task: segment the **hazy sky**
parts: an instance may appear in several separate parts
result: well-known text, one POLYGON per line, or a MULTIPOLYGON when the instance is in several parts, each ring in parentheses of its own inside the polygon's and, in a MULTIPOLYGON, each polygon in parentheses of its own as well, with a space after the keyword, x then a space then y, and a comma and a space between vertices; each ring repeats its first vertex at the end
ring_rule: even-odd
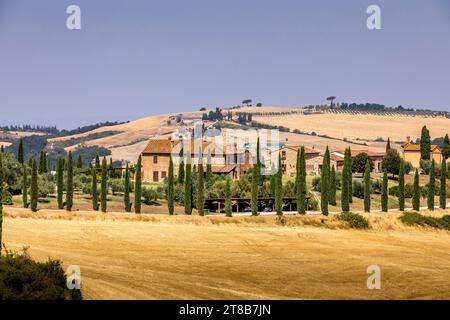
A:
POLYGON ((70 0, 0 0, 0 124, 44 124, 67 128, 109 120, 130 120, 153 114, 198 109, 203 106, 232 106, 249 97, 266 105, 295 106, 324 103, 327 96, 335 95, 339 101, 384 103, 389 106, 423 107, 450 111, 450 0, 312 0, 308 1, 294 0, 132 0, 70 0), (82 13, 82 30, 70 31, 66 28, 66 7, 71 4, 80 5, 82 13), (366 9, 371 3, 381 6, 382 30, 371 31, 366 28, 366 9))

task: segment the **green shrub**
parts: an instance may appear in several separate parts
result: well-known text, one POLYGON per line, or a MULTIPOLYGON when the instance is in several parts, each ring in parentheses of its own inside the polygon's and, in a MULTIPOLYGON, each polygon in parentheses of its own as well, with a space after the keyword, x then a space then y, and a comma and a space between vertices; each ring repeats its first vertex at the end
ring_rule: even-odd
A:
POLYGON ((156 203, 158 199, 158 191, 157 193, 156 189, 147 187, 142 189, 142 195, 144 199, 143 203, 147 205, 150 205, 156 203))
POLYGON ((421 226, 429 226, 434 228, 445 229, 450 230, 450 215, 443 216, 442 218, 431 217, 422 215, 416 212, 406 212, 399 218, 404 224, 412 226, 416 225, 421 226))
POLYGON ((366 218, 361 215, 350 212, 343 212, 339 215, 339 219, 345 221, 349 224, 350 228, 359 229, 367 229, 370 227, 369 222, 366 218))
POLYGON ((312 189, 315 191, 320 192, 321 190, 321 177, 319 176, 315 176, 312 181, 312 189))
POLYGON ((352 188, 353 194, 353 196, 358 197, 356 198, 364 199, 364 187, 363 183, 359 180, 353 180, 352 188))
POLYGON ((372 183, 371 189, 372 187, 372 192, 377 194, 381 194, 382 192, 382 180, 378 179, 373 179, 371 185, 372 183))
POLYGON ((125 189, 124 182, 124 180, 120 178, 114 178, 108 180, 108 185, 111 190, 113 195, 115 195, 118 193, 124 193, 125 189))

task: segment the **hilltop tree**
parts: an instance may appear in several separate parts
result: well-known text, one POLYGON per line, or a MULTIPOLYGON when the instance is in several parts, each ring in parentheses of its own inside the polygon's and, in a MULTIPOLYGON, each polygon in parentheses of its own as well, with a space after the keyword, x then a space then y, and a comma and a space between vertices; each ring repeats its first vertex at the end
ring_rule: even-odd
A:
POLYGON ((444 160, 441 164, 440 181, 440 208, 442 209, 446 209, 446 205, 447 199, 446 201, 447 196, 446 191, 446 184, 447 170, 447 166, 444 160))
POLYGON ((370 163, 371 162, 367 161, 365 166, 364 179, 364 211, 366 212, 370 212, 371 201, 370 196, 371 181, 370 176, 371 170, 370 163))
POLYGON ((421 159, 424 160, 430 160, 431 146, 431 140, 429 131, 426 126, 423 126, 421 134, 420 146, 421 150, 421 159))
POLYGON ((92 183, 91 190, 92 200, 92 204, 93 210, 98 211, 99 209, 99 205, 98 201, 99 201, 98 195, 97 184, 97 174, 96 169, 94 166, 92 169, 91 167, 92 183))
POLYGON ((78 169, 82 169, 83 165, 81 154, 78 154, 77 162, 76 166, 78 169))
POLYGON ((447 133, 444 138, 442 149, 442 155, 445 160, 447 160, 450 156, 450 145, 449 136, 447 133))
POLYGON ((413 199, 412 201, 414 210, 419 211, 420 209, 420 194, 419 177, 418 168, 417 170, 416 168, 414 177, 413 194, 413 199))
POLYGON ((107 210, 107 183, 108 177, 107 162, 106 157, 103 157, 102 163, 101 178, 101 191, 100 202, 101 210, 104 214, 107 210))
POLYGON ((23 164, 24 162, 24 157, 23 144, 23 140, 22 137, 19 141, 18 149, 18 153, 17 158, 19 163, 23 164))
POLYGON ((282 199, 283 195, 282 184, 282 171, 281 158, 279 153, 278 158, 278 169, 277 173, 275 177, 275 208, 277 215, 282 215, 283 213, 283 203, 282 199))
POLYGON ((399 209, 400 211, 404 211, 405 205, 405 182, 404 177, 405 173, 404 162, 402 159, 400 162, 399 176, 398 183, 398 197, 399 209))
POLYGON ((305 214, 306 212, 306 168, 305 153, 305 149, 302 145, 300 151, 297 151, 297 161, 296 170, 297 168, 296 177, 296 190, 297 210, 299 214, 305 214))
POLYGON ((199 156, 198 170, 197 181, 197 210, 199 214, 199 215, 203 216, 204 214, 204 176, 203 163, 201 154, 201 150, 200 149, 199 156))
POLYGON ((336 194, 337 190, 336 181, 336 174, 334 165, 333 165, 330 172, 329 189, 329 204, 333 205, 334 207, 336 204, 336 194))
POLYGON ((178 178, 178 183, 180 184, 184 183, 185 174, 184 167, 184 151, 182 143, 179 155, 179 159, 178 178))
POLYGON ((60 209, 60 210, 64 208, 63 197, 63 192, 64 186, 63 188, 64 180, 63 174, 64 170, 63 160, 60 156, 57 159, 57 186, 57 199, 58 209, 60 209))
POLYGON ((432 162, 429 177, 428 193, 428 197, 427 202, 429 211, 430 210, 434 210, 434 206, 435 188, 435 162, 433 158, 432 162))
POLYGON ((335 96, 330 96, 325 100, 330 101, 330 107, 333 107, 334 105, 334 103, 333 103, 336 98, 335 96))
POLYGON ((142 177, 141 179, 142 173, 142 157, 143 156, 139 155, 136 167, 135 174, 135 197, 134 201, 135 205, 134 204, 136 214, 140 214, 141 212, 141 208, 142 188, 142 177))
POLYGON ((382 165, 383 169, 389 173, 391 173, 393 177, 397 174, 399 173, 401 159, 400 155, 397 150, 393 149, 389 149, 384 156, 382 161, 382 165))
POLYGON ((341 194, 341 208, 343 212, 348 212, 350 211, 349 198, 350 189, 349 188, 350 180, 349 173, 349 169, 350 165, 349 160, 348 148, 346 148, 344 155, 344 165, 342 173, 341 194))
POLYGON ((73 202, 73 167, 72 154, 70 150, 68 155, 67 170, 67 178, 66 199, 66 208, 67 212, 72 210, 73 202))
POLYGON ((126 212, 131 212, 130 190, 130 178, 129 165, 127 161, 125 171, 124 190, 124 207, 126 212))
POLYGON ((225 212, 227 217, 231 217, 232 215, 232 209, 231 194, 230 177, 227 177, 226 181, 225 194, 225 212))
POLYGON ((190 156, 188 156, 186 166, 184 184, 184 201, 185 213, 189 216, 192 212, 192 201, 191 170, 191 163, 190 156))
POLYGON ((258 180, 257 182, 258 176, 257 172, 258 170, 257 166, 254 166, 252 172, 251 191, 251 207, 252 215, 256 216, 257 214, 258 216, 258 180))
MULTIPOLYGON (((27 168, 25 164, 22 164, 22 197, 23 207, 26 208, 28 207, 28 187, 27 168)), ((0 184, 1 186, 1 182, 0 184)))
POLYGON ((324 156, 321 173, 321 210, 323 215, 328 215, 329 189, 330 164, 330 155, 328 147, 327 146, 324 156))
POLYGON ((387 171, 384 171, 383 175, 382 188, 381 203, 383 213, 384 212, 388 212, 388 178, 387 171))
POLYGON ((37 178, 38 180, 37 173, 37 167, 36 162, 33 158, 31 167, 32 169, 31 181, 30 188, 30 192, 31 200, 30 207, 33 212, 37 212, 38 198, 38 187, 37 178))
POLYGON ((386 153, 391 149, 390 140, 390 138, 388 138, 386 146, 386 153))
POLYGON ((167 199, 168 209, 169 215, 173 215, 174 211, 174 169, 172 156, 170 156, 169 164, 168 183, 167 199))

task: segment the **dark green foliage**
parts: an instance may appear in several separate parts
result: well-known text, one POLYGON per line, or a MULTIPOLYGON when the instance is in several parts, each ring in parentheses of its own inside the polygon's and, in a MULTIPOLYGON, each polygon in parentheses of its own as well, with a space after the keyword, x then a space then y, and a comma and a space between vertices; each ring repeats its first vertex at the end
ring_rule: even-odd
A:
POLYGON ((258 215, 258 172, 257 174, 258 169, 256 165, 252 171, 252 176, 251 195, 251 207, 252 215, 258 215))
POLYGON ((371 162, 367 161, 365 166, 364 179, 364 211, 366 212, 370 212, 371 202, 371 194, 370 190, 371 186, 371 180, 370 176, 371 170, 370 163, 371 162))
MULTIPOLYGON (((127 212, 131 212, 130 190, 130 178, 129 165, 127 161, 125 171, 124 190, 124 203, 125 211, 127 212)), ((170 174, 170 166, 169 168, 169 176, 170 174)), ((173 164, 172 166, 172 171, 173 169, 173 164)))
POLYGON ((141 155, 140 155, 137 162, 135 173, 135 197, 134 201, 135 205, 135 211, 136 215, 141 213, 141 208, 142 188, 142 159, 141 155))
POLYGON ((434 206, 435 188, 435 163, 434 158, 432 161, 429 178, 428 197, 427 201, 428 209, 430 210, 434 210, 434 206))
POLYGON ((447 171, 446 173, 447 168, 446 164, 443 160, 441 165, 440 180, 440 198, 439 196, 440 202, 440 207, 441 209, 445 209, 447 205, 447 199, 446 201, 447 196, 446 192, 446 181, 447 171))
POLYGON ((405 176, 404 167, 404 160, 400 161, 399 177, 398 182, 398 197, 399 209, 400 211, 404 211, 405 205, 405 185, 404 174, 405 176))
POLYGON ((421 136, 420 144, 421 150, 421 159, 424 160, 430 160, 431 146, 431 142, 430 135, 429 131, 425 125, 422 129, 421 136))
POLYGON ((444 138, 444 139, 442 147, 442 155, 446 161, 450 156, 450 143, 449 136, 447 133, 444 138))
POLYGON ((227 177, 225 191, 225 212, 227 217, 231 217, 232 216, 232 212, 231 193, 231 184, 230 179, 231 178, 227 177))
POLYGON ((414 210, 419 211, 420 209, 420 193, 419 178, 419 174, 417 169, 416 168, 414 177, 413 196, 413 201, 412 199, 413 208, 414 210))
POLYGON ((67 165, 67 176, 66 197, 66 209, 67 211, 71 211, 73 206, 73 193, 74 189, 73 184, 73 164, 72 155, 70 151, 69 150, 67 165))
POLYGON ((185 169, 184 190, 184 201, 185 213, 189 215, 192 213, 192 187, 191 174, 192 176, 191 167, 191 162, 190 155, 188 155, 188 157, 185 169))
POLYGON ((278 170, 275 176, 275 210, 278 216, 283 214, 283 203, 282 199, 283 193, 282 187, 283 189, 282 182, 282 171, 281 158, 279 153, 278 158, 278 170))
POLYGON ((23 146, 23 142, 22 137, 19 141, 17 157, 18 162, 22 164, 24 163, 24 159, 23 146))
POLYGON ((387 171, 384 171, 383 176, 382 188, 381 203, 383 213, 388 211, 388 180, 387 171))
POLYGON ((334 165, 333 165, 330 172, 329 187, 329 204, 334 205, 336 205, 336 194, 337 190, 336 179, 336 174, 334 165))
POLYGON ((168 177, 168 188, 167 197, 168 209, 169 215, 173 215, 174 211, 174 169, 172 157, 171 155, 170 157, 168 177))
POLYGON ((22 164, 22 198, 23 206, 24 208, 28 208, 29 203, 28 202, 28 185, 27 168, 25 164, 22 164))
POLYGON ((57 197, 58 209, 62 209, 64 208, 63 197, 63 192, 64 188, 63 183, 64 179, 63 174, 64 176, 64 169, 63 158, 59 157, 58 156, 57 163, 57 197))
MULTIPOLYGON (((0 192, 0 256, 2 251, 3 246, 2 237, 3 217, 3 201, 2 192, 0 192)), ((0 153, 0 185, 2 188, 4 179, 3 174, 3 153, 0 153)))
POLYGON ((107 161, 105 156, 102 161, 101 178, 101 185, 100 200, 100 204, 101 210, 104 214, 107 210, 107 194, 108 178, 107 161))
POLYGON ((209 152, 208 154, 206 168, 206 185, 209 187, 213 178, 212 168, 211 157, 211 153, 209 152))
POLYGON ((95 158, 95 168, 98 170, 102 169, 101 168, 100 159, 98 153, 95 158))
POLYGON ((66 285, 67 279, 64 270, 60 261, 50 259, 46 262, 35 262, 26 254, 15 254, 9 253, 5 256, 0 257, 0 300, 82 300, 81 290, 69 290, 66 285))
POLYGON ((388 151, 389 150, 391 149, 390 141, 390 138, 389 137, 386 145, 386 154, 388 151))
POLYGON ((31 198, 30 207, 33 212, 37 212, 38 196, 38 184, 37 179, 38 181, 37 171, 37 167, 36 162, 33 158, 32 163, 32 167, 31 165, 32 171, 30 189, 30 194, 31 198))
POLYGON ((350 228, 359 229, 366 229, 370 228, 370 225, 368 220, 364 217, 358 214, 350 212, 344 212, 340 213, 339 218, 340 219, 347 222, 348 223, 350 228))
POLYGON ((323 215, 328 215, 329 211, 328 212, 329 192, 329 186, 330 164, 330 155, 328 147, 327 146, 324 156, 321 172, 321 211, 323 215))
POLYGON ((349 146, 347 150, 348 156, 348 179, 349 193, 348 200, 349 198, 349 203, 353 203, 353 179, 352 170, 353 160, 351 154, 351 149, 349 146))
POLYGON ((349 212, 350 208, 349 202, 350 192, 350 187, 349 166, 350 168, 349 160, 348 147, 345 151, 344 160, 344 165, 342 174, 341 199, 341 208, 343 212, 349 212))
POLYGON ((402 216, 398 218, 405 224, 411 226, 420 226, 424 227, 427 226, 435 228, 442 229, 450 230, 450 215, 445 215, 441 218, 426 216, 422 215, 417 212, 413 212, 404 212, 402 216))
POLYGON ((299 153, 297 153, 297 164, 296 169, 297 167, 296 180, 296 191, 297 209, 298 213, 302 214, 306 214, 306 195, 307 191, 306 186, 306 167, 305 152, 305 148, 302 146, 299 153))
POLYGON ((95 167, 93 167, 92 169, 91 167, 92 185, 91 190, 92 200, 92 204, 93 210, 98 211, 99 207, 98 199, 97 180, 97 171, 95 167))
POLYGON ((263 185, 262 184, 261 170, 262 168, 261 156, 260 141, 259 137, 257 138, 256 155, 256 169, 255 167, 256 173, 256 179, 259 186, 263 185))
POLYGON ((83 163, 82 159, 81 154, 78 154, 77 158, 77 162, 76 166, 78 169, 82 169, 83 165, 83 163))
POLYGON ((402 160, 400 155, 398 151, 394 149, 389 149, 386 153, 383 158, 382 163, 383 170, 388 172, 392 174, 393 176, 399 173, 400 163, 402 160))
MULTIPOLYGON (((201 156, 199 158, 198 170, 197 181, 197 210, 199 214, 199 215, 203 216, 204 214, 204 175, 203 164, 201 156)), ((201 151, 200 150, 199 155, 201 155, 201 151)))
POLYGON ((183 184, 184 183, 185 175, 185 169, 184 154, 184 150, 182 145, 180 151, 179 155, 180 163, 179 161, 178 175, 177 179, 179 184, 183 184))
POLYGON ((356 155, 352 161, 352 172, 357 173, 364 173, 365 171, 367 162, 369 162, 370 170, 371 171, 373 171, 374 167, 373 161, 371 159, 367 154, 363 152, 357 155, 356 155))

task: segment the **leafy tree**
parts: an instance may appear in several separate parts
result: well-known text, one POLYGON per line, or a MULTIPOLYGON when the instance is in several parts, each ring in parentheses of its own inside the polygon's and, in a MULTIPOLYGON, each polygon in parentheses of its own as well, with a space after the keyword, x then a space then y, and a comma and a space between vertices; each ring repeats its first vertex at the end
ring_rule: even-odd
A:
POLYGON ((330 155, 328 147, 327 146, 324 156, 321 173, 321 210, 323 215, 328 215, 329 190, 329 186, 330 164, 330 155))
POLYGON ((98 211, 99 207, 98 199, 97 180, 97 171, 95 167, 93 167, 92 169, 91 167, 92 183, 91 191, 92 199, 92 204, 93 210, 98 211))
POLYGON ((64 171, 63 158, 59 157, 57 159, 57 199, 58 209, 60 209, 60 210, 64 208, 63 198, 63 194, 64 186, 63 187, 64 180, 63 173, 64 171))
POLYGON ((67 212, 72 210, 73 202, 73 165, 72 154, 69 150, 67 166, 67 177, 66 198, 66 208, 67 212))
POLYGON ((373 171, 374 167, 373 161, 370 158, 365 152, 359 154, 353 159, 352 164, 352 172, 357 173, 365 173, 365 167, 367 162, 369 162, 370 170, 373 171))
POLYGON ((399 209, 400 211, 404 211, 405 205, 405 185, 404 174, 405 176, 404 167, 404 160, 400 161, 399 177, 398 182, 398 195, 399 209))
POLYGON ((429 131, 426 126, 423 126, 421 134, 420 146, 421 150, 421 159, 424 160, 430 160, 431 146, 431 142, 430 135, 429 131))
POLYGON ((142 159, 141 155, 139 155, 137 163, 135 173, 135 197, 134 201, 135 205, 135 211, 136 215, 141 213, 141 208, 142 188, 142 183, 141 179, 142 171, 142 159))
POLYGON ((383 175, 382 190, 381 200, 382 210, 383 212, 387 212, 388 210, 388 180, 387 171, 384 171, 383 175))
POLYGON ((413 208, 414 210, 419 211, 420 209, 420 194, 419 177, 418 168, 417 170, 416 168, 414 177, 413 196, 413 201, 412 199, 413 204, 413 208))
POLYGON ((336 180, 336 174, 334 164, 331 169, 330 175, 329 186, 329 204, 334 205, 336 205, 336 193, 337 189, 336 180))
POLYGON ((306 214, 306 191, 307 193, 306 184, 306 166, 305 153, 305 149, 302 145, 301 150, 297 152, 297 163, 296 170, 297 168, 296 177, 296 191, 297 209, 298 213, 302 214, 306 214))
POLYGON ((428 209, 430 210, 434 210, 434 206, 435 188, 435 163, 434 158, 432 161, 431 168, 429 176, 428 195, 427 203, 428 205, 428 209))
POLYGON ((251 202, 251 207, 252 215, 254 215, 254 216, 258 215, 258 172, 257 174, 258 169, 257 166, 253 168, 252 173, 251 202))
POLYGON ((370 191, 371 186, 370 181, 371 181, 370 177, 371 169, 370 163, 371 162, 367 161, 365 166, 364 179, 364 211, 366 212, 370 212, 371 201, 370 196, 371 196, 370 191))
POLYGON ((180 163, 179 161, 178 176, 178 183, 180 184, 184 183, 185 175, 185 171, 184 154, 184 150, 182 145, 180 151, 179 155, 180 163))
POLYGON ((226 180, 225 195, 225 212, 227 217, 231 217, 232 215, 232 209, 231 196, 231 192, 230 179, 228 176, 226 180))
MULTIPOLYGON (((127 161, 125 171, 124 190, 124 203, 125 211, 127 212, 131 212, 130 190, 130 178, 129 165, 127 161)), ((173 165, 171 161, 170 164, 172 164, 172 176, 173 174, 173 165)), ((169 176, 170 174, 170 165, 169 167, 169 176)), ((172 161, 172 159, 169 160, 172 161)))
POLYGON ((23 144, 23 140, 22 137, 19 141, 18 150, 17 158, 19 162, 19 163, 23 164, 24 163, 24 159, 23 144))
POLYGON ((103 157, 102 163, 101 178, 101 194, 100 198, 101 210, 104 214, 107 210, 107 189, 108 177, 107 162, 106 157, 103 157))
POLYGON ((172 156, 170 156, 169 166, 168 181, 168 191, 167 195, 168 207, 169 215, 173 215, 174 211, 174 170, 172 156))
MULTIPOLYGON (((203 216, 204 214, 204 174, 202 157, 200 156, 199 157, 198 171, 197 180, 197 210, 199 214, 199 215, 203 216)), ((201 155, 201 152, 198 154, 201 155)))
POLYGON ((450 156, 450 145, 449 136, 450 135, 446 134, 443 142, 442 151, 442 155, 445 160, 447 160, 450 156))
POLYGON ((33 212, 37 212, 38 196, 38 184, 37 179, 38 181, 37 172, 37 167, 36 162, 33 158, 31 167, 32 169, 31 181, 30 188, 30 192, 31 200, 30 207, 33 212))
POLYGON ((393 149, 389 149, 386 153, 384 157, 383 156, 382 165, 383 169, 389 173, 391 173, 393 176, 399 173, 400 167, 401 158, 400 155, 397 150, 393 149))
POLYGON ((279 153, 278 158, 278 169, 277 173, 275 177, 275 208, 277 215, 282 215, 283 213, 283 203, 282 198, 283 194, 282 187, 282 171, 281 158, 279 153))
POLYGON ((446 201, 447 196, 446 191, 446 183, 447 171, 446 173, 447 167, 445 161, 442 161, 441 165, 440 180, 440 208, 442 209, 446 209, 446 205, 447 199, 446 201))

